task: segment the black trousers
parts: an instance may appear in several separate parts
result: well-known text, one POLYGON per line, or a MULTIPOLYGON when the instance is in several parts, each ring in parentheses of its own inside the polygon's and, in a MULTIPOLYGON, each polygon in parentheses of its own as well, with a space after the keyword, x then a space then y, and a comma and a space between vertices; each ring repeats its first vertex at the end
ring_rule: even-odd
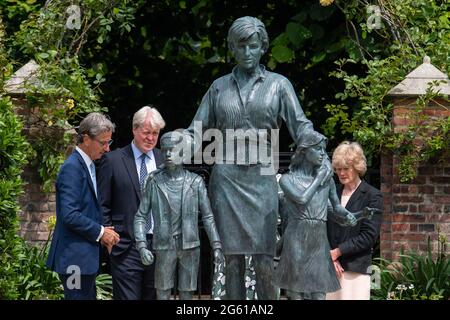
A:
MULTIPOLYGON (((113 282, 113 300, 156 300, 156 291, 154 287, 154 278, 155 262, 149 266, 145 266, 142 264, 140 256, 134 245, 132 245, 128 250, 118 256, 110 255, 110 265, 113 282)), ((149 249, 151 246, 151 238, 147 238, 149 249)))

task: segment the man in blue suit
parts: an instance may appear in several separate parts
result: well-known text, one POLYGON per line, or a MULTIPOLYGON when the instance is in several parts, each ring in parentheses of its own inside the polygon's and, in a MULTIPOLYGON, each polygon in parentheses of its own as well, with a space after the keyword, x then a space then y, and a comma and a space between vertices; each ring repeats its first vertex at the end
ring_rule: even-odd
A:
POLYGON ((119 240, 119 235, 110 227, 102 227, 102 214, 97 192, 97 187, 94 160, 99 159, 104 153, 109 151, 109 147, 114 126, 109 119, 99 113, 90 113, 80 124, 78 134, 78 144, 75 150, 64 163, 59 172, 56 183, 56 209, 57 221, 47 262, 49 268, 58 273, 64 288, 65 299, 76 300, 96 300, 95 278, 99 270, 100 244, 105 245, 110 252, 112 248, 119 240))

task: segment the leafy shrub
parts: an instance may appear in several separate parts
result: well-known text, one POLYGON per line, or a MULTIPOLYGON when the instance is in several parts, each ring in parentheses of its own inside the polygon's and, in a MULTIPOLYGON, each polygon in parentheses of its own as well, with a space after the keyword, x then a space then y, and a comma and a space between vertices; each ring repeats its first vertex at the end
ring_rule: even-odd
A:
MULTIPOLYGON (((13 105, 10 98, 3 95, 3 80, 4 73, 2 72, 0 85, 0 266, 0 299, 29 299, 56 298, 61 296, 61 291, 58 276, 46 268, 45 260, 47 245, 42 248, 28 246, 18 235, 18 220, 17 215, 20 210, 18 203, 18 198, 23 192, 21 175, 24 167, 29 157, 31 148, 29 144, 21 133, 23 126, 17 115, 13 111, 13 105)), ((4 62, 8 61, 0 40, 0 61, 4 62)), ((0 36, 2 31, 0 20, 0 36)), ((9 67, 2 68, 3 72, 9 67)))
POLYGON ((19 255, 19 260, 17 264, 17 268, 18 272, 16 276, 16 282, 17 298, 26 300, 35 299, 61 299, 63 296, 63 292, 61 283, 57 274, 49 269, 45 265, 47 254, 47 245, 42 248, 35 246, 31 246, 23 243, 22 251, 19 255))
POLYGON ((112 294, 112 279, 111 275, 105 273, 99 274, 96 279, 96 287, 97 299, 100 300, 111 300, 113 295, 112 294))
POLYGON ((17 236, 18 226, 17 214, 20 209, 18 205, 17 200, 22 191, 22 182, 20 175, 27 160, 29 146, 25 139, 21 134, 22 124, 17 117, 12 111, 12 104, 9 98, 1 96, 0 90, 0 266, 0 299, 11 299, 16 297, 16 281, 15 277, 17 272, 16 266, 22 247, 22 240, 17 236))
POLYGON ((408 300, 446 300, 450 299, 450 261, 446 255, 445 246, 446 239, 442 236, 439 241, 438 251, 437 256, 433 258, 430 240, 428 242, 428 248, 425 254, 414 253, 404 254, 400 254, 400 261, 396 262, 390 262, 380 258, 379 266, 381 270, 381 288, 372 291, 372 299, 377 300, 391 299, 408 300))

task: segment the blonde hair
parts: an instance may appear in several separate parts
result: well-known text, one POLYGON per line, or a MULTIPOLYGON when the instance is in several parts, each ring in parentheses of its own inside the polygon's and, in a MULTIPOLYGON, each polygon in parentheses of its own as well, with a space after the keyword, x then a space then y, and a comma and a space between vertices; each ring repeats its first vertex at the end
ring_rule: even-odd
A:
POLYGON ((364 176, 367 170, 366 158, 363 151, 362 147, 359 143, 355 142, 344 141, 334 150, 332 158, 332 166, 334 170, 338 167, 353 167, 358 173, 360 177, 364 176))

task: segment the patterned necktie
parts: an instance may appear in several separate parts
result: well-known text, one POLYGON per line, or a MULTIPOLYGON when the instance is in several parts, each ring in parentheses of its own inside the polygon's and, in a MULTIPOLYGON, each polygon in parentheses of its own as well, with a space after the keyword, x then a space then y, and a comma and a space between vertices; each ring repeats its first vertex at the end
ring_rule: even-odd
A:
POLYGON ((93 161, 90 165, 90 172, 93 185, 96 197, 97 197, 97 189, 96 176, 95 165, 93 161))
MULTIPOLYGON (((146 164, 145 162, 147 155, 143 153, 140 157, 141 158, 140 175, 140 181, 141 194, 143 195, 145 183, 145 180, 148 174, 146 164)), ((145 232, 146 234, 151 230, 152 224, 151 213, 150 211, 146 224, 145 228, 145 232)))
POLYGON ((141 190, 142 193, 144 189, 145 180, 148 174, 146 165, 145 161, 146 157, 146 154, 143 153, 140 157, 141 158, 140 173, 140 177, 139 181, 141 190))

